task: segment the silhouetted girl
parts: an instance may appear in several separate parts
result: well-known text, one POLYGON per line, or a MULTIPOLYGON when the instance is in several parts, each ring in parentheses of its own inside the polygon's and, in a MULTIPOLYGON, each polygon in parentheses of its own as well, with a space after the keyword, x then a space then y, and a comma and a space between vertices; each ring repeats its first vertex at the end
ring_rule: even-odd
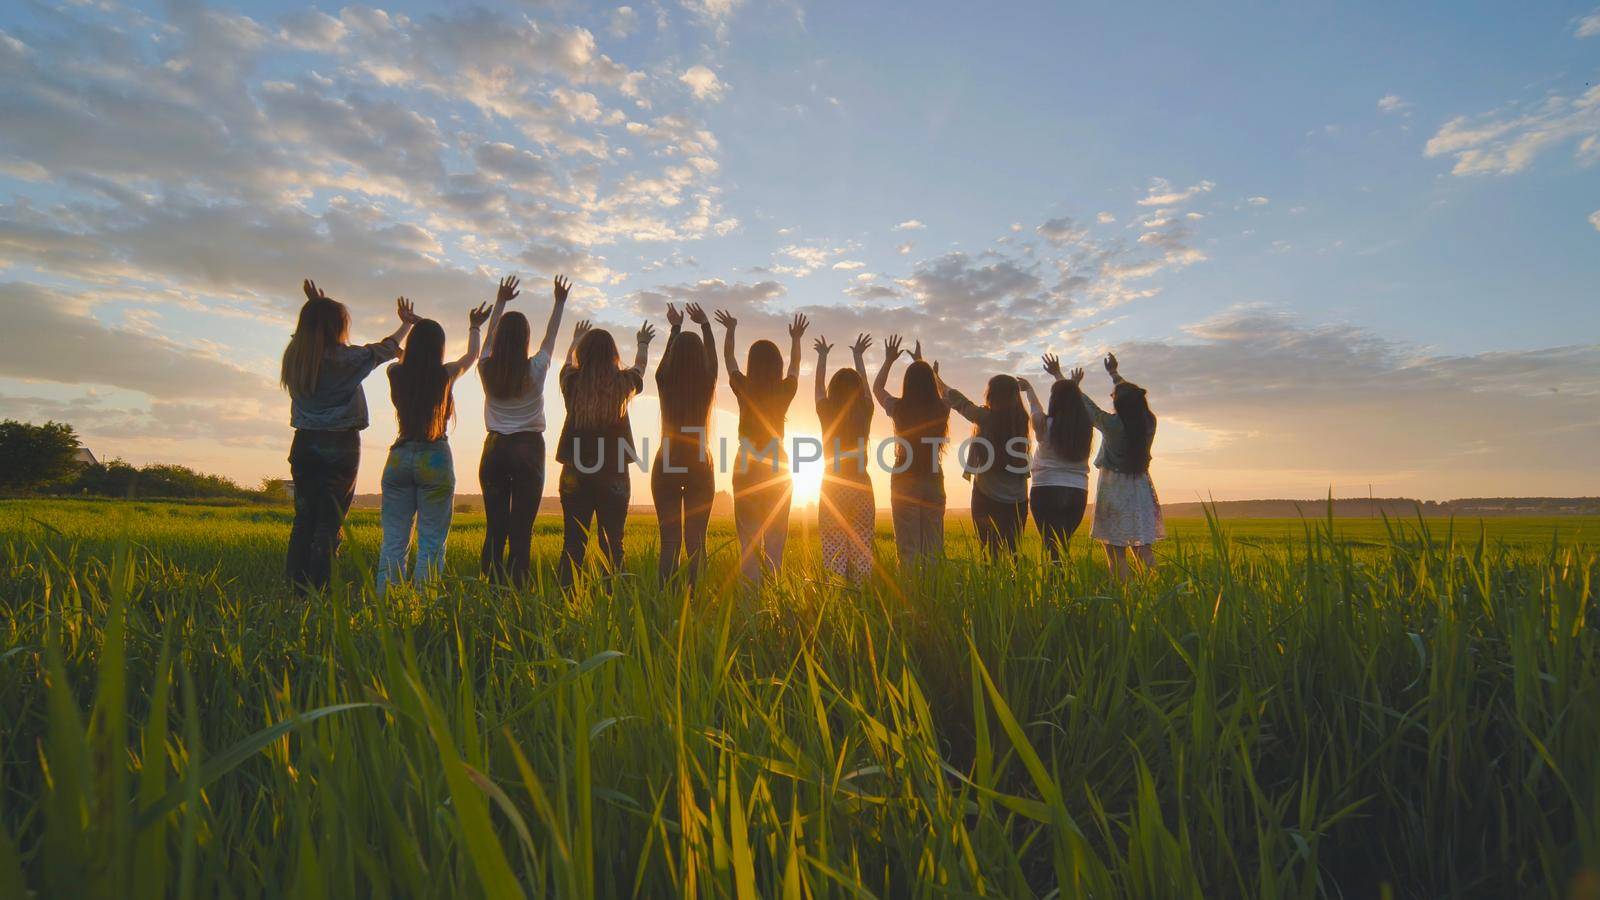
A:
POLYGON ((1112 395, 1114 414, 1105 413, 1085 393, 1081 399, 1096 428, 1103 434, 1095 465, 1099 470, 1092 535, 1104 545, 1109 569, 1116 580, 1124 580, 1128 573, 1127 551, 1130 547, 1146 568, 1155 566, 1153 544, 1165 537, 1163 513, 1149 473, 1156 418, 1149 408, 1145 390, 1121 378, 1115 354, 1107 354, 1104 365, 1115 386, 1112 395))
POLYGON ((870 335, 860 334, 852 348, 854 368, 842 368, 829 379, 827 375, 827 356, 832 347, 822 337, 816 340, 815 404, 822 431, 825 464, 819 499, 819 531, 824 566, 833 573, 853 581, 868 577, 875 561, 872 553, 876 511, 872 484, 866 466, 870 451, 867 445, 873 410, 865 376, 864 354, 871 342, 870 335))
POLYGON ((678 571, 680 556, 687 555, 687 579, 691 588, 697 583, 705 553, 705 539, 715 491, 713 462, 707 450, 707 429, 718 373, 715 343, 709 319, 697 303, 685 306, 689 319, 700 327, 700 334, 682 331, 684 315, 669 303, 667 311, 670 335, 655 377, 659 395, 662 426, 661 444, 651 470, 651 487, 660 529, 659 579, 664 583, 678 571))
POLYGON ((368 412, 362 382, 377 366, 394 358, 416 319, 411 303, 401 296, 396 303, 401 327, 380 342, 359 347, 348 345, 349 313, 307 279, 302 285, 307 300, 301 308, 295 332, 282 357, 280 381, 291 397, 291 423, 295 431, 289 455, 294 492, 294 518, 288 546, 285 576, 296 593, 325 587, 330 579, 332 561, 342 539, 342 524, 352 502, 360 454, 359 431, 368 427, 368 412))
POLYGON ((963 461, 964 477, 973 480, 972 514, 977 535, 985 552, 994 556, 1002 549, 1015 554, 1018 537, 1026 521, 1028 508, 1028 415, 1022 404, 1020 383, 1014 376, 996 375, 988 381, 985 405, 979 407, 958 390, 946 388, 945 397, 951 408, 975 424, 974 440, 968 443, 963 461))
POLYGON ((914 562, 923 557, 939 558, 943 555, 946 494, 940 459, 947 445, 950 409, 941 392, 935 368, 921 358, 920 340, 911 354, 914 359, 903 376, 901 396, 895 397, 886 391, 890 371, 901 354, 901 338, 896 335, 885 341, 886 358, 874 381, 874 396, 892 420, 897 441, 896 457, 890 480, 893 523, 898 554, 902 563, 914 562))
POLYGON ((779 348, 768 340, 755 341, 748 350, 747 371, 740 371, 735 353, 736 319, 724 311, 717 311, 717 321, 725 327, 724 352, 730 386, 738 402, 740 444, 732 474, 735 523, 741 547, 741 573, 748 582, 759 583, 767 570, 775 570, 781 565, 787 534, 792 492, 792 480, 783 444, 786 413, 797 391, 802 336, 808 324, 805 316, 796 314, 788 330, 791 339, 790 362, 787 375, 779 348))
POLYGON ((408 548, 415 523, 417 550, 412 580, 417 584, 443 570, 445 544, 451 522, 455 475, 446 430, 454 414, 453 383, 473 366, 480 352, 480 328, 490 315, 487 303, 469 311, 469 342, 467 352, 456 361, 444 362, 445 331, 434 319, 420 319, 407 339, 399 362, 386 369, 398 423, 398 436, 390 450, 381 479, 382 495, 381 515, 382 539, 376 582, 380 593, 392 582, 403 578, 408 548))
POLYGON ((622 368, 617 345, 609 331, 593 329, 588 320, 578 323, 559 381, 567 412, 555 458, 563 465, 558 489, 563 511, 563 544, 559 569, 561 584, 570 585, 583 563, 591 526, 597 526, 600 550, 608 573, 620 568, 623 555, 623 532, 631 493, 628 465, 637 458, 628 410, 631 400, 642 391, 649 344, 656 332, 648 322, 638 331, 636 355, 632 367, 622 368))
POLYGON ((1092 425, 1083 403, 1080 385, 1083 374, 1080 368, 1069 379, 1063 376, 1058 359, 1052 354, 1043 357, 1045 371, 1054 377, 1047 410, 1042 407, 1030 383, 1024 379, 1021 383, 1028 398, 1033 429, 1037 440, 1031 466, 1030 507, 1050 561, 1059 561, 1084 516, 1087 500, 1087 478, 1092 425))
POLYGON ((522 312, 504 313, 505 305, 520 294, 515 276, 501 281, 485 338, 485 350, 477 369, 485 392, 485 420, 487 434, 480 462, 479 475, 486 513, 486 533, 480 561, 482 573, 500 582, 508 576, 513 584, 525 585, 529 571, 532 528, 541 500, 545 479, 545 429, 544 388, 570 283, 559 275, 553 281, 553 305, 539 349, 530 357, 530 325, 522 312))

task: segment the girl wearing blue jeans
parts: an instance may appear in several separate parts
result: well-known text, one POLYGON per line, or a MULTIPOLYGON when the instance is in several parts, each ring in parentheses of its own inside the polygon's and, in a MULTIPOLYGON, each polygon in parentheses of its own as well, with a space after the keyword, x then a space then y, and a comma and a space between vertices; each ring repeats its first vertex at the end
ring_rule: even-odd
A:
POLYGON ((453 460, 446 435, 446 426, 454 414, 453 385, 457 377, 471 369, 479 354, 481 325, 489 318, 489 307, 486 303, 470 311, 469 345, 465 355, 449 364, 443 361, 445 334, 440 324, 428 318, 416 322, 398 362, 387 370, 399 427, 398 438, 391 448, 382 477, 382 540, 376 584, 381 594, 391 581, 403 579, 413 523, 417 534, 417 552, 412 581, 419 583, 443 569, 445 544, 451 522, 454 482, 453 460))

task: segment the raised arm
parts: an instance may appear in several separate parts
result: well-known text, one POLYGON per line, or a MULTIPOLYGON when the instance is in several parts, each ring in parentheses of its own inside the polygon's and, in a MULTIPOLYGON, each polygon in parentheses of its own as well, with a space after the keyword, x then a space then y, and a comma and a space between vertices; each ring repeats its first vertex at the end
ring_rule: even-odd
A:
MULTIPOLYGON (((1114 419, 1114 415, 1104 411, 1089 397, 1088 393, 1079 391, 1085 409, 1091 420, 1092 426, 1104 432, 1108 424, 1114 419)), ((1074 382, 1081 383, 1085 373, 1080 367, 1073 370, 1071 378, 1074 382)))
MULTIPOLYGON (((397 345, 404 341, 419 318, 414 311, 414 303, 402 296, 397 298, 397 315, 401 321, 399 327, 384 340, 393 342, 397 345)), ((306 282, 314 291, 315 287, 310 281, 306 282)))
POLYGON ((826 342, 825 337, 817 337, 813 345, 817 355, 814 382, 814 399, 819 408, 826 399, 827 360, 832 345, 826 342))
POLYGON ((851 348, 854 367, 863 385, 867 383, 864 358, 866 350, 871 347, 871 335, 866 333, 861 333, 851 348))
POLYGON ((902 341, 899 335, 892 335, 884 341, 885 358, 873 381, 872 388, 874 397, 887 414, 896 400, 887 390, 887 385, 890 373, 901 352, 900 348, 902 341))
POLYGON ((646 320, 636 335, 637 344, 636 355, 633 368, 638 371, 641 375, 646 371, 649 345, 655 334, 654 326, 646 320))
POLYGON ((493 337, 501 320, 506 304, 519 295, 518 286, 518 280, 516 276, 508 276, 500 281, 491 315, 485 330, 483 339, 484 350, 480 355, 480 359, 486 359, 490 356, 493 343, 493 337))
POLYGON ((593 327, 589 320, 580 320, 576 325, 566 358, 565 365, 574 367, 577 363, 577 354, 578 348, 585 336, 593 327))
POLYGON ((1038 398, 1030 381, 1025 378, 1018 378, 1019 383, 1028 400, 1031 415, 1034 419, 1036 430, 1038 429, 1038 424, 1044 420, 1046 413, 1038 398))
POLYGON ((716 321, 723 326, 724 330, 723 352, 725 365, 730 379, 743 377, 738 365, 735 350, 735 333, 738 320, 724 310, 718 310, 715 314, 716 321))
POLYGON ((546 330, 538 350, 548 356, 552 355, 557 338, 565 304, 571 287, 571 282, 563 276, 556 276, 553 280, 553 303, 546 330))
POLYGON ((468 370, 478 359, 481 346, 481 329, 491 314, 489 305, 485 303, 469 311, 469 341, 466 353, 453 363, 445 365, 452 378, 457 377, 463 372, 468 370))
POLYGON ((786 378, 790 380, 797 380, 799 371, 803 346, 803 336, 809 324, 808 318, 802 314, 795 314, 788 330, 791 340, 789 359, 789 368, 786 378))
POLYGON ((671 356, 673 345, 680 336, 684 314, 677 310, 674 304, 668 303, 666 314, 669 324, 669 335, 661 359, 658 363, 656 377, 658 387, 662 386, 664 362, 671 356))
POLYGON ((1108 353, 1104 361, 1104 365, 1114 384, 1120 384, 1125 380, 1120 376, 1119 369, 1119 365, 1114 353, 1108 353))
POLYGON ((716 380, 718 373, 718 366, 716 344, 709 318, 700 305, 696 303, 688 303, 685 309, 687 315, 691 322, 699 325, 702 335, 702 345, 706 363, 712 382, 716 380))

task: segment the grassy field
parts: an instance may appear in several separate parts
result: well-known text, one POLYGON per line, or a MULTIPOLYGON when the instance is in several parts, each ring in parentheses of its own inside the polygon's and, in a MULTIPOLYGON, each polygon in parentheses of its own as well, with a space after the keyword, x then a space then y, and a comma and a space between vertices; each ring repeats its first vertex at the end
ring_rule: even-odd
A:
POLYGON ((1035 538, 1016 567, 975 565, 966 516, 952 514, 950 562, 927 571, 896 573, 886 520, 878 531, 885 576, 852 588, 819 573, 811 523, 796 521, 785 573, 759 594, 732 588, 731 523, 713 523, 711 568, 701 594, 654 584, 653 522, 635 518, 628 531, 628 574, 563 595, 546 587, 560 523, 543 516, 535 540, 543 582, 530 592, 499 591, 474 578, 482 517, 460 516, 450 542, 451 577, 424 592, 373 597, 362 570, 376 557, 377 515, 356 513, 344 562, 351 584, 313 601, 291 600, 279 586, 287 509, 114 502, 0 501, 0 896, 593 896, 1600 897, 1600 615, 1595 602, 1600 520, 1173 522, 1157 574, 1125 588, 1112 586, 1084 536, 1063 568, 1041 567, 1035 538))

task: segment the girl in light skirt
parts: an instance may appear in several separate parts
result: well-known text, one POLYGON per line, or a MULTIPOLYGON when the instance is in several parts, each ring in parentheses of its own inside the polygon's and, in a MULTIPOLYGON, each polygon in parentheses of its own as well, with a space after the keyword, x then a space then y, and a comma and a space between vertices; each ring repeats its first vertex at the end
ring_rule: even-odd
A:
MULTIPOLYGON (((1154 543, 1166 537, 1160 502, 1149 474, 1152 447, 1157 421, 1149 407, 1144 389, 1120 377, 1115 354, 1108 354, 1103 363, 1113 382, 1113 413, 1103 412, 1085 392, 1081 398, 1093 424, 1102 433, 1102 443, 1094 464, 1099 471, 1091 536, 1104 545, 1109 572, 1116 581, 1125 580, 1129 574, 1128 551, 1132 551, 1146 570, 1155 567, 1154 543)), ((1081 369, 1073 377, 1081 378, 1081 369)))

